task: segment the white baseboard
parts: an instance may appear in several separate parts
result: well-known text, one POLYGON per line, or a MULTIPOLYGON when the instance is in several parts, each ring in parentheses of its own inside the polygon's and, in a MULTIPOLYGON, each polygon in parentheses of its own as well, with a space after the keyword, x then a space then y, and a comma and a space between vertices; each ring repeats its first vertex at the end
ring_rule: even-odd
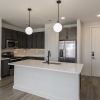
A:
MULTIPOLYGON (((26 92, 37 96, 42 97, 50 100, 62 100, 61 98, 56 97, 52 96, 45 93, 41 93, 36 91, 27 90, 24 88, 18 86, 15 86, 15 85, 13 87, 14 89, 20 90, 20 91, 26 92)), ((63 100, 65 100, 63 99, 63 100)))

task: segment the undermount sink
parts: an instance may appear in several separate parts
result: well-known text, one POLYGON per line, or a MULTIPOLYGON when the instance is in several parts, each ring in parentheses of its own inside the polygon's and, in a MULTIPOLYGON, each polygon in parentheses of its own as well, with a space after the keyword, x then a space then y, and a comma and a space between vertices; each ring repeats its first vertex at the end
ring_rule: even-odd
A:
MULTIPOLYGON (((49 64, 53 64, 60 65, 62 63, 54 62, 49 62, 49 64)), ((47 62, 43 62, 43 63, 47 63, 48 64, 47 62)))

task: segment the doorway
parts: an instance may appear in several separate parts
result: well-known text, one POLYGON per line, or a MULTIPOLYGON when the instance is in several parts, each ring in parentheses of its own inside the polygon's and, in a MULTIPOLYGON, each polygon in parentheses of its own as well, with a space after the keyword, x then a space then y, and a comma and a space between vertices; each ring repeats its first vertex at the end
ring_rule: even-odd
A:
POLYGON ((92 76, 100 77, 100 27, 94 27, 93 29, 92 27, 91 34, 91 70, 92 76))

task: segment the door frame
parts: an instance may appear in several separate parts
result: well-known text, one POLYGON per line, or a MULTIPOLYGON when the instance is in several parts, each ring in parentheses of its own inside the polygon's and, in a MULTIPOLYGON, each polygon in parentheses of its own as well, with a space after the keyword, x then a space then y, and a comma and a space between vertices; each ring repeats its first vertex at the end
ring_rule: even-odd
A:
POLYGON ((100 26, 91 26, 90 29, 90 74, 92 77, 92 59, 91 55, 92 51, 92 29, 95 28, 100 28, 100 26))

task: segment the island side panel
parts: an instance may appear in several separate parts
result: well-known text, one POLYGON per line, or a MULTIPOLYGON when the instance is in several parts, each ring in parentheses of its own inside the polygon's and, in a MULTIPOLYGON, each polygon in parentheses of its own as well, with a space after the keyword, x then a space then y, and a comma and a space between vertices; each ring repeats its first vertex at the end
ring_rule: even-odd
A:
POLYGON ((80 82, 80 78, 78 74, 74 74, 62 72, 52 71, 48 70, 40 69, 31 68, 18 66, 16 64, 14 71, 14 86, 12 86, 16 89, 26 92, 39 96, 49 99, 54 100, 80 100, 79 98, 80 82))

